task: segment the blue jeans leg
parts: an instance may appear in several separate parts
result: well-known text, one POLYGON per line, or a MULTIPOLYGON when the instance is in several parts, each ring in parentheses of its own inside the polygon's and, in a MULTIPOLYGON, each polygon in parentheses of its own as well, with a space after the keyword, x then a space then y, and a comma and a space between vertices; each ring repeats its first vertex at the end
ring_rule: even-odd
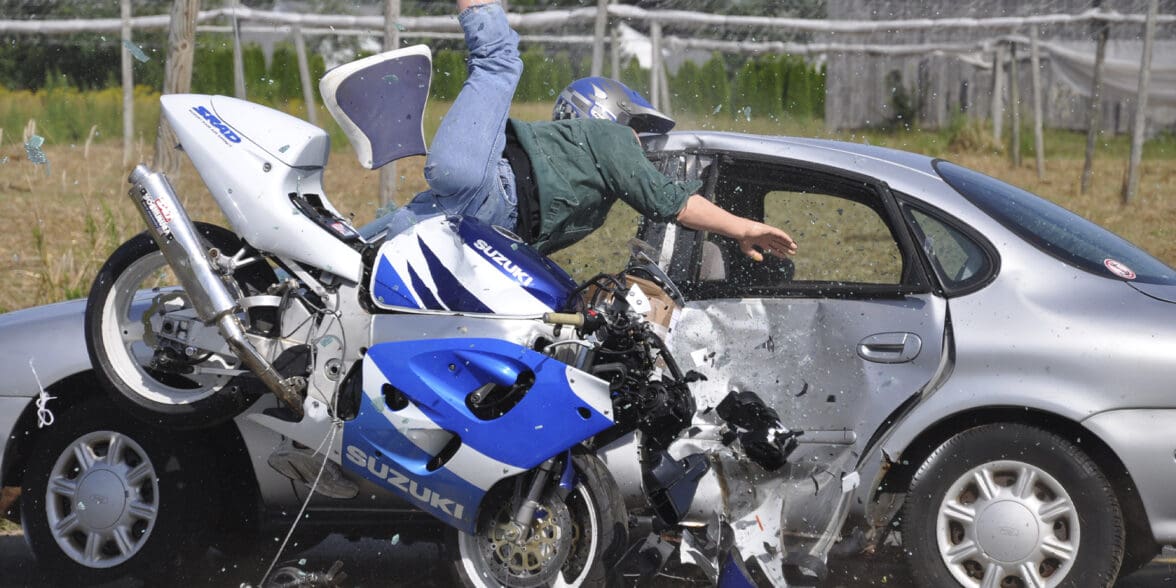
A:
POLYGON ((474 198, 484 198, 495 190, 499 183, 497 168, 505 143, 505 128, 513 95, 522 71, 522 63, 518 51, 518 36, 509 26, 501 6, 495 3, 470 7, 458 17, 463 28, 469 53, 468 77, 451 108, 444 118, 436 134, 425 167, 425 179, 446 210, 465 210, 474 198))

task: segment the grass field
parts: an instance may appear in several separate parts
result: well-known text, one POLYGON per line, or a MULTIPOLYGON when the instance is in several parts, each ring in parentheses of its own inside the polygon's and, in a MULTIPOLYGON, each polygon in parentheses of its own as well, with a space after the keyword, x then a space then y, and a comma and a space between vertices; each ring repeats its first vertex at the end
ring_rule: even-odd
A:
MULTIPOLYGON (((0 197, 0 312, 87 295, 93 276, 112 250, 126 239, 142 230, 141 221, 126 195, 128 170, 121 165, 121 122, 103 105, 105 97, 81 97, 63 107, 40 108, 32 97, 22 97, 27 103, 18 111, 11 102, 0 107, 0 197), (33 165, 26 156, 16 121, 29 113, 40 113, 36 128, 46 139, 44 149, 49 165, 33 165), (65 123, 54 118, 93 118, 65 123)), ((757 119, 732 119, 727 115, 680 121, 680 127, 838 138, 900 148, 944 157, 1038 193, 1115 231, 1171 265, 1176 265, 1176 136, 1161 136, 1146 145, 1140 196, 1129 206, 1121 206, 1118 197, 1128 151, 1127 137, 1109 137, 1099 146, 1092 191, 1084 196, 1077 194, 1085 135, 1050 131, 1045 142, 1049 157, 1045 179, 1035 178, 1032 149, 1025 147, 1025 164, 1014 169, 977 127, 965 125, 938 132, 855 133, 827 134, 819 121, 757 119)), ((330 200, 359 225, 374 218, 378 207, 378 173, 362 170, 334 127, 335 147, 325 180, 330 200)), ((626 240, 633 235, 636 213, 618 206, 607 225, 584 242, 555 256, 557 261, 581 277, 598 269, 619 269, 626 240)), ((193 218, 225 225, 194 169, 186 163, 172 181, 193 218)), ((399 163, 398 204, 424 188, 420 156, 399 163)), ((549 105, 518 105, 514 114, 523 119, 541 119, 549 116, 549 105)), ((135 151, 137 162, 150 160, 153 128, 141 133, 135 151)), ((447 104, 432 104, 425 124, 430 137, 447 104)), ((144 96, 137 120, 148 120, 153 97, 144 96)), ((294 103, 289 110, 299 112, 302 108, 294 103)))

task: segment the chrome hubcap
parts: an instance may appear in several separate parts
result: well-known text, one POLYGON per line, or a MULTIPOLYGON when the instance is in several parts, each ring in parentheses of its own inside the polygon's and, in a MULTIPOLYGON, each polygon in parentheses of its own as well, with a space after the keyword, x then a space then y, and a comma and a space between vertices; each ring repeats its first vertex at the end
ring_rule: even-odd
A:
POLYGON ((950 487, 938 511, 936 532, 939 551, 944 563, 955 579, 963 586, 981 588, 1041 588, 1057 586, 1064 580, 1073 565, 1080 541, 1078 515, 1072 499, 1061 484, 1047 472, 1033 465, 1017 461, 998 461, 981 465, 964 474, 950 487))
POLYGON ((141 550, 153 530, 159 508, 158 487, 154 468, 143 448, 127 436, 111 431, 96 431, 77 439, 64 450, 51 471, 46 496, 46 514, 51 532, 58 545, 67 556, 82 565, 93 568, 107 568, 122 564, 141 550))

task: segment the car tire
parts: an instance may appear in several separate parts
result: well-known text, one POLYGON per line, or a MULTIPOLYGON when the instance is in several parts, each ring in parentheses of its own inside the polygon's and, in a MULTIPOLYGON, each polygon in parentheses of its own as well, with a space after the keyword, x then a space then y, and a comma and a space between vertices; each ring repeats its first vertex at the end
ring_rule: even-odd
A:
POLYGON ((1125 539, 1123 517, 1112 486, 1093 460, 1075 444, 1055 434, 1022 424, 1005 423, 984 425, 963 431, 947 440, 924 461, 913 477, 902 515, 902 537, 914 581, 922 587, 1039 586, 1052 588, 1107 586, 1113 584, 1124 555, 1125 539))
POLYGON ((207 547, 207 527, 217 511, 216 492, 208 492, 209 461, 197 438, 153 429, 114 409, 103 399, 88 400, 57 416, 56 422, 40 431, 22 482, 21 518, 25 535, 41 569, 55 582, 90 585, 127 577, 156 578, 168 568, 207 547))
MULTIPOLYGON (((159 301, 168 291, 159 287, 176 285, 169 278, 166 284, 155 283, 167 273, 168 265, 154 239, 142 232, 117 248, 100 270, 92 286, 86 306, 85 333, 90 358, 101 380, 116 404, 144 422, 175 429, 194 429, 212 426, 238 415, 251 405, 266 389, 253 374, 189 376, 159 370, 147 365, 145 356, 154 350, 146 341, 146 330, 139 315, 147 301, 139 299, 142 292, 153 286, 159 301)), ((273 271, 266 263, 253 263, 239 269, 230 284, 245 295, 263 292, 277 280, 273 271)), ((214 225, 195 223, 199 236, 206 247, 215 247, 229 258, 244 246, 231 231, 214 225)), ((261 307, 250 312, 250 320, 270 326, 274 323, 273 309, 261 307)), ((211 358, 217 361, 213 368, 226 368, 220 356, 209 354, 205 359, 191 362, 195 366, 211 358)), ((189 361, 181 357, 176 363, 189 361)))

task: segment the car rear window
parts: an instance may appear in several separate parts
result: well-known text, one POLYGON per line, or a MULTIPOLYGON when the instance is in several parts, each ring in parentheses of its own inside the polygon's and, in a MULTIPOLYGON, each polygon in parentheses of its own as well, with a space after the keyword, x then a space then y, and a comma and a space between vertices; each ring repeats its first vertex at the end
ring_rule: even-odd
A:
POLYGON ((1115 234, 1063 208, 1030 193, 975 171, 939 159, 935 164, 936 171, 951 186, 966 198, 1013 232, 1040 249, 1064 262, 1089 272, 1106 277, 1158 284, 1176 284, 1176 271, 1115 234))

